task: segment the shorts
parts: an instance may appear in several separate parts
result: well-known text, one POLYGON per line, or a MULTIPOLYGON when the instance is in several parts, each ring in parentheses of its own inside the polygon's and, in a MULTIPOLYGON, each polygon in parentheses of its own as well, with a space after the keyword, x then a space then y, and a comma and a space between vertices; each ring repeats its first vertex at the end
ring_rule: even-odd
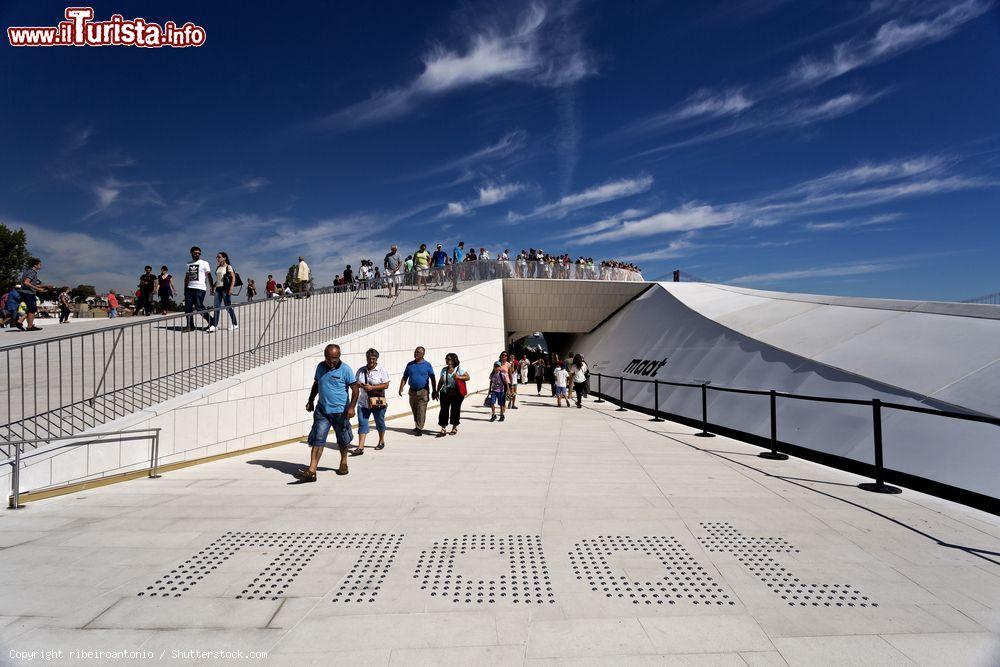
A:
POLYGON ((503 405, 505 402, 506 395, 505 391, 502 390, 498 391, 494 391, 490 392, 489 397, 490 402, 492 406, 503 405))
POLYGON ((369 418, 374 417, 376 429, 380 433, 386 432, 385 415, 387 408, 379 408, 374 410, 363 406, 358 408, 358 435, 364 435, 370 432, 369 418))
POLYGON ((403 276, 402 271, 390 274, 390 278, 391 282, 398 285, 401 284, 403 276))
POLYGON ((32 293, 21 292, 21 301, 25 304, 27 313, 38 313, 36 294, 32 293))
POLYGON ((563 386, 555 386, 555 397, 567 397, 567 387, 563 386))
POLYGON ((310 446, 319 446, 332 447, 326 442, 331 428, 334 429, 337 447, 341 449, 346 449, 353 439, 353 435, 350 425, 350 421, 343 412, 331 415, 326 414, 321 407, 317 405, 313 412, 314 422, 307 441, 310 446))

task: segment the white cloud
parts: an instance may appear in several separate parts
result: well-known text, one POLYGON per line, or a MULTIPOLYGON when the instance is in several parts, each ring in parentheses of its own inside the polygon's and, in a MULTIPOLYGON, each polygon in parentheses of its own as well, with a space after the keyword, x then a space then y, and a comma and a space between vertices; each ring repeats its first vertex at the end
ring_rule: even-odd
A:
POLYGON ((152 183, 139 181, 135 182, 122 181, 112 176, 108 176, 103 181, 95 183, 89 186, 95 200, 94 206, 82 219, 86 220, 98 216, 109 216, 116 215, 147 206, 154 206, 161 207, 166 204, 152 183))
POLYGON ((822 278, 851 276, 891 271, 900 268, 896 265, 876 263, 858 263, 852 264, 823 267, 814 267, 787 271, 756 274, 750 274, 733 278, 728 282, 735 283, 770 283, 808 278, 822 278))
POLYGON ((698 248, 690 239, 692 235, 685 235, 684 237, 670 241, 667 245, 656 249, 637 253, 622 253, 623 259, 634 262, 648 262, 674 258, 689 255, 698 248))
POLYGON ((685 139, 672 142, 640 152, 635 157, 646 156, 701 144, 741 134, 772 132, 790 128, 798 128, 829 121, 851 114, 875 102, 884 95, 886 91, 872 93, 852 92, 817 102, 811 101, 806 102, 798 101, 776 107, 762 108, 727 125, 685 139))
POLYGON ((882 225, 892 221, 896 220, 901 216, 897 213, 877 215, 865 218, 838 221, 812 222, 807 223, 803 226, 805 230, 814 231, 837 231, 847 229, 852 229, 882 225))
POLYGON ((477 188, 477 198, 459 202, 450 202, 438 217, 449 217, 465 215, 476 209, 493 205, 510 199, 524 190, 525 186, 520 183, 511 183, 507 184, 487 185, 477 188))
POLYGON ((671 127, 681 123, 711 120, 738 115, 755 105, 756 100, 750 98, 743 88, 734 88, 719 90, 703 88, 697 91, 671 110, 650 116, 635 123, 622 132, 627 135, 643 134, 671 127))
POLYGON ((349 130, 388 120, 407 114, 423 101, 469 87, 509 81, 538 86, 555 87, 567 86, 595 72, 589 57, 581 48, 567 52, 565 39, 552 39, 549 29, 565 31, 565 21, 559 22, 560 12, 555 11, 555 21, 547 8, 540 4, 533 4, 522 15, 513 29, 506 31, 491 29, 470 34, 465 49, 457 50, 438 45, 423 57, 423 72, 407 85, 375 93, 370 98, 329 115, 318 124, 319 129, 349 130))
MULTIPOLYGON (((463 172, 458 182, 465 182, 475 177, 474 167, 482 163, 502 160, 522 150, 526 146, 528 134, 524 131, 519 129, 508 133, 495 142, 482 147, 470 153, 417 173, 400 179, 404 181, 427 177, 455 171, 463 172)), ((456 180, 448 185, 457 185, 456 180)))
POLYGON ((652 187, 653 177, 646 175, 641 175, 631 178, 626 178, 607 182, 563 197, 556 201, 539 206, 530 213, 524 215, 513 213, 508 214, 508 220, 512 222, 535 217, 563 217, 570 212, 624 198, 630 197, 647 191, 652 187))
POLYGON ((939 6, 938 12, 931 16, 911 17, 891 20, 881 25, 873 35, 845 41, 834 46, 831 53, 823 58, 807 57, 800 60, 788 73, 788 83, 792 85, 818 85, 856 69, 883 61, 915 48, 947 38, 967 22, 987 12, 993 4, 988 0, 963 0, 949 5, 939 6))
POLYGON ((586 244, 652 236, 674 232, 686 232, 695 230, 732 224, 739 221, 744 215, 740 207, 732 206, 718 207, 696 202, 688 202, 674 209, 637 219, 622 221, 601 231, 588 234, 576 240, 581 244, 586 244))

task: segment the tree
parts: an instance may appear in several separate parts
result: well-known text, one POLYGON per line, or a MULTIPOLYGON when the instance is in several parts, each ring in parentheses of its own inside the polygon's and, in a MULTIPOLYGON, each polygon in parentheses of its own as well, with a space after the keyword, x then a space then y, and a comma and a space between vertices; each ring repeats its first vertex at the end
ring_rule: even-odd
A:
POLYGON ((78 285, 77 287, 71 290, 70 295, 76 301, 83 301, 87 298, 96 296, 96 291, 94 286, 90 285, 78 285))
POLYGON ((30 256, 27 249, 26 235, 23 229, 13 230, 0 222, 0 285, 9 286, 15 284, 20 278, 21 274, 26 268, 30 256))

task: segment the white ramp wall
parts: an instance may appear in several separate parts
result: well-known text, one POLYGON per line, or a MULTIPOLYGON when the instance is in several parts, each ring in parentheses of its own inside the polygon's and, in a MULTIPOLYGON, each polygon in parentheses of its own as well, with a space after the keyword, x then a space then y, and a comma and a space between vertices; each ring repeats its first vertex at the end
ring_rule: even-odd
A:
MULTIPOLYGON (((304 436, 311 426, 311 415, 304 410, 316 366, 322 359, 323 346, 318 346, 101 426, 94 433, 161 427, 160 465, 217 455, 304 436)), ((343 358, 354 370, 365 365, 364 352, 372 346, 380 351, 380 362, 391 374, 388 417, 410 412, 406 392, 401 398, 396 394, 403 369, 418 345, 426 347, 426 358, 439 371, 447 352, 455 352, 471 376, 469 392, 484 390, 492 364, 504 346, 503 297, 501 280, 483 283, 345 338, 329 340, 342 346, 343 358)), ((148 467, 148 443, 136 442, 120 447, 116 441, 103 444, 64 449, 51 456, 41 456, 21 471, 22 490, 75 482, 103 471, 125 472, 148 467)), ((438 403, 429 404, 426 428, 437 428, 438 403)), ((9 471, 0 482, 5 493, 10 491, 9 471)), ((399 419, 398 425, 411 428, 411 420, 399 419)))
MULTIPOLYGON (((961 411, 961 398, 973 396, 969 409, 991 409, 997 402, 996 388, 1000 383, 996 358, 1000 356, 1000 319, 912 311, 904 306, 860 300, 855 304, 826 305, 737 292, 708 285, 666 283, 642 295, 593 332, 574 342, 574 350, 584 353, 594 371, 612 375, 649 379, 626 369, 633 359, 667 361, 656 374, 657 379, 863 400, 882 400, 961 411), (881 336, 874 333, 877 326, 885 327, 881 336)), ((1000 431, 997 427, 886 409, 883 413, 885 464, 889 469, 993 497, 1000 497, 1000 431)), ((777 403, 778 440, 869 465, 874 461, 871 406, 850 406, 782 399, 777 403)), ((763 437, 770 436, 769 398, 709 391, 708 413, 711 423, 763 437)), ((660 406, 664 411, 693 419, 701 419, 701 389, 660 387, 660 406)), ((625 383, 624 402, 652 409, 653 385, 625 383)), ((617 398, 618 382, 603 390, 617 398)))

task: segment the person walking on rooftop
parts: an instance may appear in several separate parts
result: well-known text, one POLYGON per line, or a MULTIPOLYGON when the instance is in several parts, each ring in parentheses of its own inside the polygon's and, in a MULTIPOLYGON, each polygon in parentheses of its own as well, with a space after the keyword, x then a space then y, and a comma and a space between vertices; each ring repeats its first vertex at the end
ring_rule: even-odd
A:
POLYGON ((436 249, 431 258, 434 273, 435 285, 441 288, 445 283, 445 269, 447 262, 447 254, 443 249, 442 244, 437 244, 436 249))
POLYGON ((313 413, 313 425, 306 442, 311 447, 309 468, 294 473, 302 482, 315 482, 319 463, 331 429, 335 431, 335 440, 340 453, 340 463, 336 473, 340 475, 348 475, 348 447, 353 436, 350 427, 350 420, 355 416, 359 390, 353 369, 341 360, 341 350, 338 344, 328 344, 324 351, 324 361, 319 363, 314 374, 314 379, 306 406, 306 411, 313 413))
POLYGON ((387 404, 385 393, 390 384, 390 377, 388 371, 382 366, 378 364, 379 352, 371 347, 366 353, 366 366, 358 370, 354 377, 359 388, 358 445, 349 456, 363 456, 367 434, 370 432, 369 418, 374 418, 378 437, 378 443, 374 449, 379 450, 384 449, 386 428, 385 419, 387 404))
POLYGON ((543 355, 531 363, 533 369, 535 382, 537 389, 537 395, 540 396, 542 387, 547 371, 547 363, 543 355))
POLYGON ((277 284, 274 279, 272 274, 269 274, 266 284, 265 283, 266 298, 270 299, 274 298, 277 290, 277 284))
POLYGON ((431 255, 427 250, 426 244, 422 243, 413 257, 417 280, 417 290, 422 285, 426 291, 428 288, 427 283, 431 259, 431 255))
POLYGON ((489 421, 493 422, 497 420, 497 406, 500 410, 499 421, 505 421, 506 403, 506 396, 509 385, 509 374, 501 366, 501 361, 494 361, 494 366, 489 378, 489 390, 488 399, 491 409, 491 417, 489 421))
POLYGON ((587 382, 589 374, 589 369, 582 355, 576 354, 573 358, 573 363, 569 370, 573 385, 576 398, 576 408, 582 408, 582 399, 587 395, 587 382))
POLYGON ((163 315, 167 314, 172 304, 172 300, 176 292, 173 283, 172 276, 169 272, 168 267, 164 265, 161 268, 160 273, 157 277, 157 292, 159 297, 161 313, 163 315))
POLYGON ((247 301, 252 302, 257 294, 257 290, 256 285, 254 279, 247 279, 247 301))
POLYGON ((201 249, 195 245, 190 250, 192 260, 187 266, 184 279, 185 313, 187 313, 187 325, 183 332, 189 332, 194 330, 193 312, 197 309, 210 325, 212 319, 206 311, 204 300, 207 290, 214 285, 211 269, 207 261, 201 259, 201 249))
POLYGON ((120 305, 114 289, 110 289, 107 297, 108 309, 108 318, 117 318, 119 314, 118 311, 120 305))
POLYGON ((425 347, 419 346, 414 350, 414 359, 407 363, 399 387, 399 395, 402 396, 404 386, 409 382, 409 401, 415 424, 413 431, 415 435, 422 436, 426 417, 426 408, 431 396, 437 395, 437 384, 433 367, 424 359, 425 353, 425 347))
POLYGON ((34 321, 38 311, 37 300, 37 291, 44 291, 48 287, 40 282, 38 272, 42 265, 41 259, 33 257, 28 260, 27 268, 22 274, 19 282, 20 286, 19 292, 21 301, 25 306, 27 331, 40 331, 41 327, 34 327, 34 321))
POLYGON ((59 323, 61 324, 70 322, 69 321, 71 311, 70 306, 71 302, 70 291, 70 287, 66 286, 60 290, 58 297, 58 304, 60 311, 59 323))
POLYGON ((554 392, 557 403, 557 407, 561 407, 562 400, 566 400, 566 407, 570 407, 570 402, 567 393, 567 383, 569 376, 564 363, 560 363, 553 371, 554 392))
POLYGON ((217 261, 216 278, 214 289, 214 311, 211 323, 207 330, 207 334, 215 332, 220 323, 221 305, 225 305, 231 321, 231 330, 238 330, 237 318, 234 310, 231 306, 231 298, 233 287, 235 283, 235 272, 230 263, 229 257, 226 252, 219 252, 216 256, 217 261))
POLYGON ((298 290, 300 294, 304 294, 307 298, 311 293, 311 271, 303 256, 298 256, 298 266, 297 264, 296 276, 298 283, 298 290))
POLYGON ((383 261, 384 274, 388 290, 388 297, 398 296, 401 282, 402 282, 403 263, 397 249, 397 245, 393 244, 390 249, 389 253, 386 254, 383 261))
POLYGON ((139 276, 139 303, 136 310, 137 312, 141 310, 143 315, 147 316, 151 315, 153 310, 152 299, 156 286, 157 278, 152 272, 152 267, 148 265, 144 267, 144 273, 139 276))
POLYGON ((438 399, 440 403, 439 422, 440 430, 436 437, 443 437, 447 434, 456 435, 460 424, 461 408, 467 391, 465 383, 469 381, 470 377, 468 373, 461 365, 457 353, 446 353, 445 364, 441 371, 438 386, 438 399), (445 431, 450 422, 451 430, 445 431))

